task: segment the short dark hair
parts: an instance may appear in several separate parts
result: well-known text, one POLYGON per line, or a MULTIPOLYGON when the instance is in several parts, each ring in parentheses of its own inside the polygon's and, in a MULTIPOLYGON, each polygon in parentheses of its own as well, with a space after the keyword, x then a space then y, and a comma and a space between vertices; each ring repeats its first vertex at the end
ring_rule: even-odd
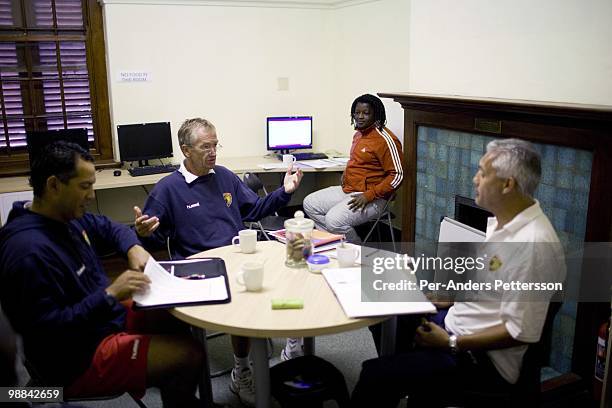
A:
POLYGON ((93 163, 93 158, 90 153, 77 144, 63 141, 58 141, 50 144, 43 148, 31 164, 31 173, 29 181, 33 189, 34 196, 39 198, 43 196, 47 180, 50 176, 56 176, 62 183, 67 184, 69 180, 76 176, 76 163, 78 158, 93 163))
POLYGON ((350 114, 351 120, 351 125, 355 126, 354 114, 356 107, 357 103, 364 103, 369 104, 374 111, 374 118, 377 129, 382 129, 386 124, 386 115, 385 108, 381 100, 377 97, 373 95, 369 94, 365 94, 358 97, 353 101, 350 114))

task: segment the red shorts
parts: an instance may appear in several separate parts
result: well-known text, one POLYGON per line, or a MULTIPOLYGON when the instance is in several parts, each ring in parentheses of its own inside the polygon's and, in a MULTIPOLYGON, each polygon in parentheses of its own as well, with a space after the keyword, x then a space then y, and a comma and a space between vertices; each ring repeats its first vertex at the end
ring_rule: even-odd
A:
POLYGON ((78 378, 69 386, 63 390, 66 397, 80 396, 80 397, 112 395, 127 392, 137 398, 142 398, 146 391, 147 357, 151 335, 132 334, 139 325, 139 320, 143 320, 142 312, 134 312, 131 307, 131 301, 122 302, 127 309, 126 322, 126 332, 115 333, 104 338, 98 346, 95 352, 90 366, 85 373, 78 378))

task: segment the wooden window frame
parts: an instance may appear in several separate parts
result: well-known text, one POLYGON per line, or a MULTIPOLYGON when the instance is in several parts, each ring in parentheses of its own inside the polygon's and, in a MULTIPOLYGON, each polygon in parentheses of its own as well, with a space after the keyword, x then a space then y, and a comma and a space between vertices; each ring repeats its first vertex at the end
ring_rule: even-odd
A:
MULTIPOLYGON (((89 87, 94 141, 90 152, 94 157, 97 167, 112 167, 117 165, 114 159, 110 115, 107 76, 105 44, 102 7, 97 0, 83 0, 83 19, 85 30, 85 35, 87 66, 89 78, 89 87)), ((22 175, 29 172, 29 161, 27 153, 16 153, 16 154, 0 156, 0 176, 22 175)), ((0 33, 0 41, 14 41, 19 42, 20 38, 17 31, 12 34, 5 31, 0 33)), ((57 41, 57 35, 33 35, 31 40, 40 41, 57 41)))

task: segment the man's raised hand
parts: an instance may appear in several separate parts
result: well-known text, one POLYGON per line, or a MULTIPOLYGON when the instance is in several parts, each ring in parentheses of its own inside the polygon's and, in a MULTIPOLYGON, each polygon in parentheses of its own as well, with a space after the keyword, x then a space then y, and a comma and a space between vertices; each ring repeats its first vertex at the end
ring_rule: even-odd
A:
POLYGON ((145 214, 143 215, 141 210, 137 205, 134 208, 135 215, 135 219, 134 223, 136 232, 138 236, 143 237, 147 237, 151 235, 160 225, 158 217, 150 217, 145 214))
POLYGON ((287 170, 284 179, 284 189, 287 194, 293 193, 298 187, 300 183, 303 176, 303 172, 298 168, 296 172, 292 174, 293 164, 287 170))

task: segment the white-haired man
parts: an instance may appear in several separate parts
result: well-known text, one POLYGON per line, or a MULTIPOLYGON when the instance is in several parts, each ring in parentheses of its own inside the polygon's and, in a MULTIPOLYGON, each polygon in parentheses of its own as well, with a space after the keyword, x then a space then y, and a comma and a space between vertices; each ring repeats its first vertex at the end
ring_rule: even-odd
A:
MULTIPOLYGON (((409 400, 433 406, 444 403, 446 397, 460 391, 464 383, 476 384, 488 390, 504 390, 511 392, 519 377, 523 357, 528 344, 539 341, 548 309, 550 294, 539 297, 523 292, 502 290, 493 293, 496 297, 489 301, 456 302, 448 311, 442 311, 416 329, 415 341, 418 347, 402 354, 365 361, 361 375, 353 394, 354 406, 395 407, 402 396, 409 395, 409 400)), ((541 171, 540 157, 530 143, 516 139, 494 140, 488 144, 486 153, 480 160, 478 170, 473 180, 476 192, 476 203, 493 213, 495 217, 488 220, 485 244, 498 250, 492 257, 484 273, 504 279, 512 278, 522 282, 536 280, 561 283, 565 277, 564 257, 556 232, 533 196, 539 182, 541 171), (528 244, 529 251, 516 251, 517 244, 528 244)))

